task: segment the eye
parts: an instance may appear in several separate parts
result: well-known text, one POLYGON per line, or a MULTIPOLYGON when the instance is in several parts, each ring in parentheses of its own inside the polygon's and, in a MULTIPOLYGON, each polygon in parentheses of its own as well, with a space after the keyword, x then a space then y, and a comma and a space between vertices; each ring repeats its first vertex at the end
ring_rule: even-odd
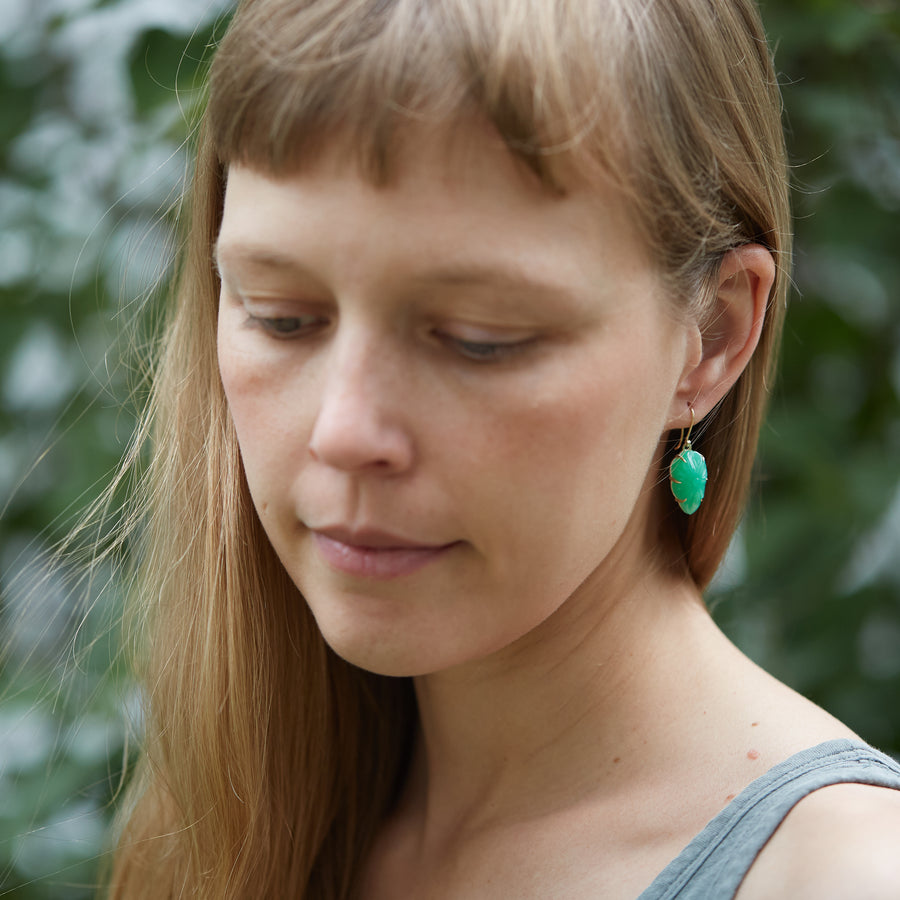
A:
POLYGON ((248 324, 259 328, 270 336, 282 339, 302 336, 311 333, 328 323, 322 316, 311 315, 284 317, 270 317, 250 315, 248 319, 248 324))
POLYGON ((440 340, 453 351, 467 360, 479 363, 490 363, 503 361, 522 351, 535 341, 534 336, 520 337, 513 337, 501 340, 475 340, 463 338, 449 333, 439 333, 440 340))
POLYGON ((476 342, 450 338, 448 340, 463 357, 478 362, 494 362, 506 357, 521 346, 518 342, 511 343, 493 342, 476 342))

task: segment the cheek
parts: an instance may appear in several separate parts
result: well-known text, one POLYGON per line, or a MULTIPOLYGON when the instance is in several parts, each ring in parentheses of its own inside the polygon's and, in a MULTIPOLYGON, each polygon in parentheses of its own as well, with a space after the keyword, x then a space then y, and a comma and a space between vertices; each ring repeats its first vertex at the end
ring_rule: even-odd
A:
POLYGON ((607 353, 606 365, 588 364, 547 376, 521 399, 496 405, 488 426, 471 436, 470 459, 483 461, 478 489, 484 526, 512 546, 519 559, 535 559, 540 555, 569 559, 576 568, 595 565, 598 553, 607 552, 625 527, 634 510, 653 465, 668 408, 666 386, 672 379, 664 369, 655 370, 647 357, 639 361, 607 353))
POLYGON ((243 342, 220 324, 218 347, 219 370, 226 398, 237 435, 241 457, 251 494, 261 516, 291 467, 296 464, 295 451, 298 441, 292 430, 298 426, 297 417, 285 414, 287 399, 284 395, 284 388, 269 367, 260 364, 259 357, 242 346, 243 342))
POLYGON ((228 405, 237 433, 243 456, 248 444, 252 444, 251 436, 258 435, 260 427, 265 428, 267 419, 265 397, 265 379, 259 375, 258 368, 253 365, 251 359, 237 347, 229 334, 220 326, 218 346, 219 371, 228 405))
POLYGON ((242 445, 251 436, 259 435, 260 428, 267 429, 270 416, 268 397, 270 393, 266 379, 259 375, 258 371, 249 360, 237 353, 225 348, 220 347, 219 360, 220 374, 226 399, 242 445))
POLYGON ((620 365, 618 357, 605 365, 586 366, 574 375, 571 371, 545 378, 531 390, 524 392, 525 402, 510 397, 508 403, 498 404, 490 426, 482 431, 483 442, 482 453, 502 456, 502 464, 514 470, 528 470, 528 486, 554 490, 570 482, 616 484, 623 482, 642 482, 651 463, 664 423, 669 401, 661 378, 648 377, 646 370, 638 373, 633 363, 620 365))

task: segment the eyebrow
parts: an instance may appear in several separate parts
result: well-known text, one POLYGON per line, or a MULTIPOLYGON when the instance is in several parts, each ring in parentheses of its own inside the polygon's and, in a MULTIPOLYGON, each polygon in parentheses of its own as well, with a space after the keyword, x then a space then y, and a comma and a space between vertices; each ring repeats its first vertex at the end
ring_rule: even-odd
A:
MULTIPOLYGON (((584 297, 575 287, 525 271, 521 267, 502 260, 486 262, 471 260, 445 263, 412 275, 409 280, 411 284, 422 287, 487 288, 518 296, 525 294, 545 298, 555 298, 572 304, 583 302, 584 297)), ((268 247, 254 244, 225 244, 225 256, 235 264, 298 274, 316 281, 314 274, 296 258, 268 247)), ((217 240, 213 248, 213 261, 221 275, 222 246, 217 240)))
MULTIPOLYGON (((232 245, 224 244, 225 256, 232 260, 237 264, 245 264, 257 267, 299 272, 309 274, 307 269, 300 262, 289 255, 258 245, 232 245)), ((221 275, 223 245, 217 239, 212 247, 212 262, 221 275)))
POLYGON ((452 287, 490 287, 517 293, 523 292, 574 298, 575 294, 572 287, 553 280, 546 279, 504 262, 486 263, 474 262, 455 263, 439 266, 414 277, 413 281, 419 283, 452 287))

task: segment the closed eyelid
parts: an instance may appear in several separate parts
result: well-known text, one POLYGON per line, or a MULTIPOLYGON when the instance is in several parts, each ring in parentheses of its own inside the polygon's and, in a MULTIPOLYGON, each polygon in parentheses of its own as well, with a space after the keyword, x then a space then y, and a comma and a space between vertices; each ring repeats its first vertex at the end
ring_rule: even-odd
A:
POLYGON ((452 340, 467 344, 519 344, 533 340, 536 336, 535 329, 517 328, 496 328, 476 326, 456 325, 448 325, 437 329, 446 337, 452 340))
POLYGON ((511 360, 519 354, 531 348, 538 340, 538 335, 532 334, 512 336, 508 334, 503 337, 483 335, 479 336, 462 337, 450 331, 436 330, 436 337, 449 350, 463 359, 478 364, 500 363, 511 360))
POLYGON ((246 327, 256 329, 273 338, 286 340, 319 334, 328 327, 328 320, 315 314, 276 316, 267 316, 248 314, 245 323, 246 327))

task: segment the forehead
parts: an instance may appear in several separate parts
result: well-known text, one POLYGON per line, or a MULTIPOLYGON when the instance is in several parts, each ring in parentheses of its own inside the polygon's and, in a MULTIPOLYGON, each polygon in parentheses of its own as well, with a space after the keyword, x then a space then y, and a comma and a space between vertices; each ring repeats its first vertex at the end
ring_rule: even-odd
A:
POLYGON ((258 259, 302 253, 342 255, 348 266, 374 253, 412 256, 502 259, 508 266, 523 265, 568 268, 583 266, 584 255, 610 256, 646 269, 650 264, 638 239, 625 198, 609 183, 572 178, 565 190, 552 189, 508 149, 501 138, 486 125, 475 123, 452 129, 416 126, 405 129, 387 180, 373 180, 355 159, 347 143, 337 142, 283 177, 235 164, 229 169, 223 221, 218 248, 225 260, 241 255, 258 259))

